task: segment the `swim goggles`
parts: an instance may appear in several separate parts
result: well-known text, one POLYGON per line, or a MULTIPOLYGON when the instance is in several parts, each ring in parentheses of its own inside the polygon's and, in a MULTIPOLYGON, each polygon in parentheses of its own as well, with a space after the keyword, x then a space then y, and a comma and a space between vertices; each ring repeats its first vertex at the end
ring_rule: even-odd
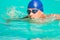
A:
POLYGON ((31 12, 35 14, 38 10, 36 9, 32 10, 27 10, 28 14, 32 13, 31 12))

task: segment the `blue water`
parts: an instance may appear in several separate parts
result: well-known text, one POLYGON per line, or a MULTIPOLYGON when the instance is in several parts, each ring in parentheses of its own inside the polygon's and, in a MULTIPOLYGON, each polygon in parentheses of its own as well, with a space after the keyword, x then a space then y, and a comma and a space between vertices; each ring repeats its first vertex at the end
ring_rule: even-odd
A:
POLYGON ((4 40, 8 39, 6 40, 11 40, 20 39, 18 40, 26 39, 27 40, 33 38, 42 38, 40 39, 44 40, 45 37, 46 40, 51 39, 52 40, 53 39, 58 40, 56 39, 60 39, 60 21, 59 20, 53 21, 49 23, 40 24, 42 23, 38 24, 39 23, 30 23, 32 22, 21 20, 23 21, 19 20, 21 21, 12 21, 7 24, 5 23, 0 23, 0 36, 1 38, 0 39, 2 40, 6 39, 4 40))
MULTIPOLYGON (((38 23, 34 22, 34 23, 27 20, 26 20, 12 21, 7 24, 6 23, 6 19, 13 18, 21 18, 28 15, 26 11, 27 11, 27 7, 29 2, 30 1, 32 0, 0 0, 0 40, 28 40, 34 38, 41 38, 43 40, 54 40, 52 39, 56 40, 60 40, 60 20, 50 21, 53 19, 49 19, 51 20, 47 23, 43 23, 42 25, 42 23, 38 23)), ((60 14, 60 1, 58 0, 48 0, 50 1, 46 0, 41 0, 43 4, 44 8, 44 13, 47 14, 54 14, 57 13, 55 14, 60 14)))

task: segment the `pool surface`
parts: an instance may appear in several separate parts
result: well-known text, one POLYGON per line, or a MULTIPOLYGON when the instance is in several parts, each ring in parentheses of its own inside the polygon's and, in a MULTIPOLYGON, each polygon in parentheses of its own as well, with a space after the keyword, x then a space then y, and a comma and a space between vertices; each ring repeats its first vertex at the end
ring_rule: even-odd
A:
POLYGON ((16 20, 14 21, 10 21, 8 24, 4 23, 0 23, 0 39, 3 40, 18 40, 16 39, 21 40, 28 40, 32 38, 41 38, 42 40, 46 40, 44 39, 49 40, 54 40, 52 39, 56 40, 60 40, 60 21, 58 20, 53 21, 48 23, 43 23, 45 24, 41 23, 37 24, 39 23, 33 23, 29 21, 23 20, 16 20))
MULTIPOLYGON (((28 4, 31 0, 0 0, 0 40, 30 40, 34 38, 41 38, 41 40, 60 40, 60 20, 54 20, 54 18, 53 16, 51 20, 51 18, 47 19, 46 20, 44 23, 40 23, 44 21, 40 20, 42 21, 39 22, 38 18, 37 20, 32 19, 31 21, 30 19, 28 20, 23 19, 25 20, 15 20, 8 22, 10 21, 6 21, 6 19, 13 18, 22 18, 28 15, 27 11, 26 13, 28 4), (6 24, 6 22, 7 22, 7 23, 6 24)), ((47 14, 56 14, 54 13, 59 14, 60 14, 60 1, 58 0, 48 0, 50 1, 46 0, 41 0, 43 4, 44 8, 44 13, 47 14)))

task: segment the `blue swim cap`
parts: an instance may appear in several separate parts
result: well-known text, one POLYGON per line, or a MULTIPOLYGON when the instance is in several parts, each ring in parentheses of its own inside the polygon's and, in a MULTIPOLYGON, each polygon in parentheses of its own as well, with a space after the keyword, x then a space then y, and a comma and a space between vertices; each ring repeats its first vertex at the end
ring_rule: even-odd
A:
POLYGON ((42 1, 37 0, 33 0, 29 2, 31 3, 28 4, 28 8, 36 8, 42 11, 43 13, 43 6, 41 2, 42 1))

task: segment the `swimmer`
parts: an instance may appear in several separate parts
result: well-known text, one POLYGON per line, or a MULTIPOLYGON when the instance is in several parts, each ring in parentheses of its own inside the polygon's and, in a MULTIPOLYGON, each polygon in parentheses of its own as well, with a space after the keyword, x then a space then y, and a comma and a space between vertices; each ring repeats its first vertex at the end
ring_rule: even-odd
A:
MULTIPOLYGON (((24 17, 27 18, 35 19, 39 18, 46 19, 46 18, 55 17, 57 19, 55 20, 60 20, 60 14, 54 14, 46 15, 43 13, 44 9, 43 11, 43 6, 41 2, 42 1, 36 0, 32 0, 28 5, 28 10, 27 8, 28 16, 24 17)), ((32 39, 35 40, 42 40, 39 38, 37 39, 32 39)))
POLYGON ((53 17, 53 16, 57 19, 55 20, 60 20, 60 14, 54 14, 46 15, 43 13, 44 9, 43 11, 43 6, 41 2, 42 1, 36 0, 32 0, 28 5, 28 9, 27 10, 28 14, 29 15, 24 18, 28 18, 28 17, 32 19, 39 18, 45 19, 46 18, 53 17))

